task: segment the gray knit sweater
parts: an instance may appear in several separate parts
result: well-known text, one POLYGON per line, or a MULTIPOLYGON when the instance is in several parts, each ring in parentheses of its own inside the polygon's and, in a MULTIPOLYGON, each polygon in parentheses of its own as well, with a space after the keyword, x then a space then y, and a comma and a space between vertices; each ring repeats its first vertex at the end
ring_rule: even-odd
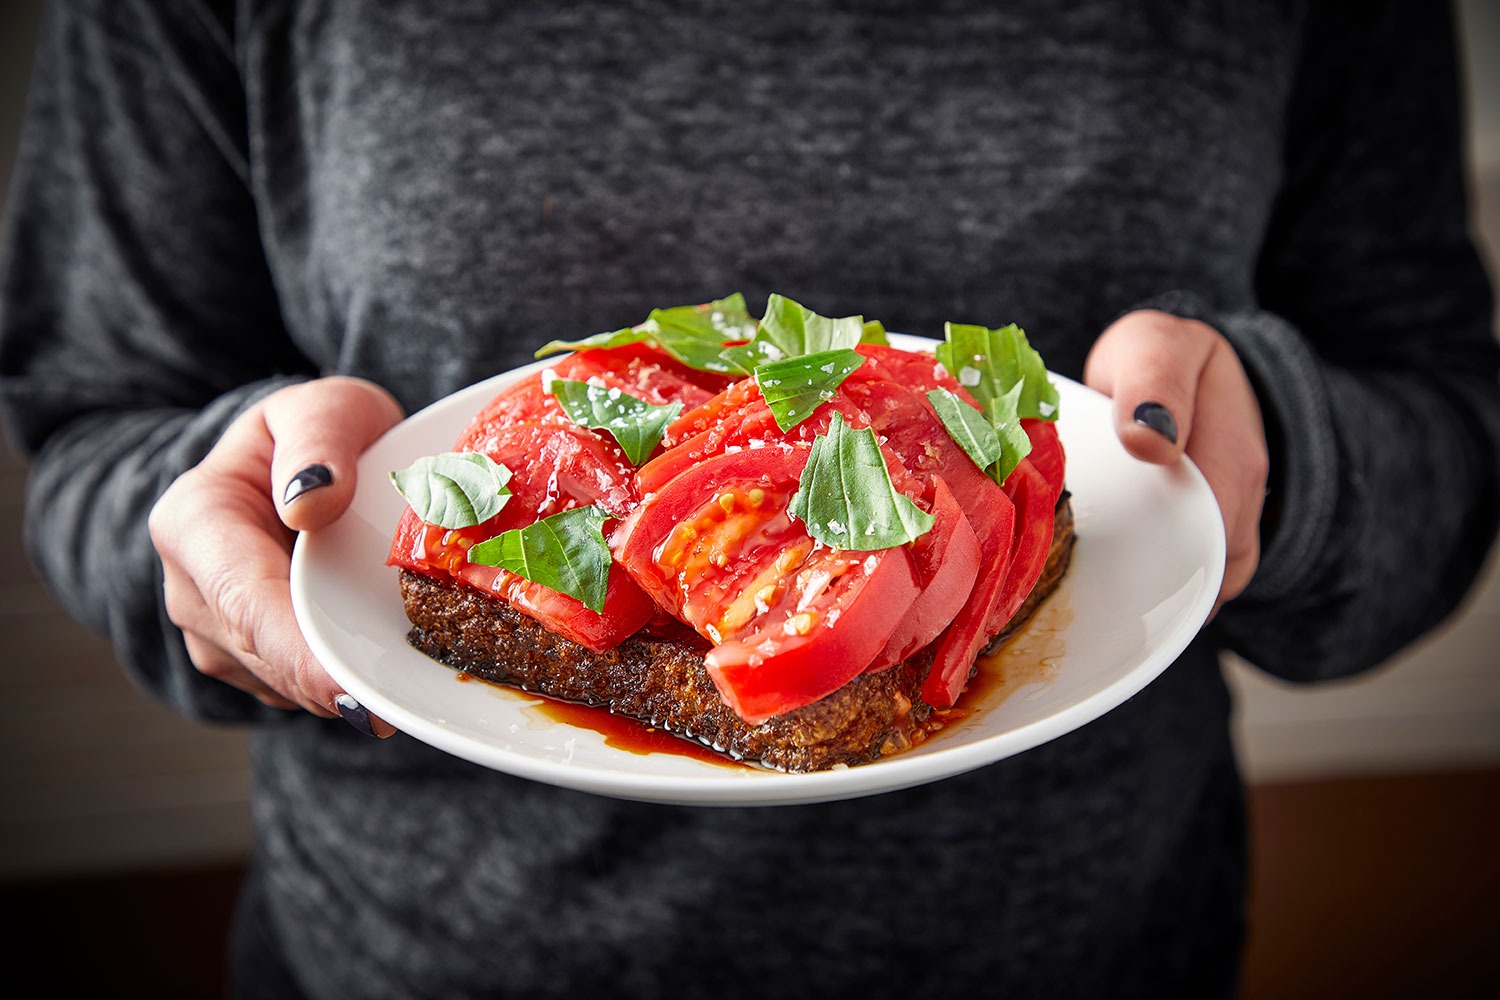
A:
POLYGON ((1216 650, 1231 648, 1281 677, 1314 680, 1369 668, 1441 619, 1468 588, 1495 531, 1500 404, 1488 285, 1467 234, 1450 21, 1438 4, 907 1, 500 3, 387 0, 74 0, 48 17, 7 219, 0 338, 0 396, 8 427, 33 456, 27 532, 36 562, 74 613, 111 636, 127 669, 150 691, 190 716, 256 724, 256 893, 290 973, 311 996, 1209 996, 1232 990, 1241 926, 1244 833, 1216 650), (151 502, 247 403, 286 381, 335 371, 379 380, 411 408, 528 358, 537 344, 634 323, 653 308, 735 292, 757 307, 778 290, 825 314, 864 313, 897 330, 935 334, 945 319, 1025 326, 1053 368, 1076 377, 1093 336, 1121 312, 1148 303, 1209 321, 1241 351, 1270 419, 1275 470, 1263 565, 1250 588, 1161 680, 1098 722, 1011 760, 911 791, 828 805, 753 810, 658 807, 563 791, 471 766, 406 737, 370 741, 340 722, 278 713, 194 671, 159 605, 159 570, 143 523, 151 502))

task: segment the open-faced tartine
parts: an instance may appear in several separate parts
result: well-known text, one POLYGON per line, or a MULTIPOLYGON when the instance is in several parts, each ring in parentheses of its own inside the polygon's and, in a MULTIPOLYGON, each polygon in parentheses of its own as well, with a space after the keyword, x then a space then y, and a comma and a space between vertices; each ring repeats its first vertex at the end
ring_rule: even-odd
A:
POLYGON ((1074 538, 1063 451, 1053 421, 1058 396, 1021 330, 949 325, 934 354, 891 347, 878 324, 820 317, 777 295, 757 322, 737 296, 707 305, 658 310, 642 325, 547 349, 570 349, 555 365, 512 382, 475 417, 448 454, 424 457, 392 477, 409 502, 391 547, 415 647, 458 670, 549 696, 599 706, 770 767, 799 772, 863 763, 907 748, 941 727, 983 653, 1021 625, 1066 572, 1074 538))

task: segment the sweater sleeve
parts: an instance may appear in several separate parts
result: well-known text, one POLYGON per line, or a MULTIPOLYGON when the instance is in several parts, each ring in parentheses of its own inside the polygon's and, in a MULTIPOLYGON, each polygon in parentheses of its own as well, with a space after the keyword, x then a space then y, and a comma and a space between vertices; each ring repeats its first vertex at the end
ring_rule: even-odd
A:
POLYGON ((244 107, 227 15, 186 3, 97 1, 53 5, 44 21, 6 220, 0 283, 0 401, 8 430, 30 459, 25 515, 27 550, 44 579, 75 618, 109 635, 132 679, 175 708, 194 717, 231 720, 264 716, 272 711, 242 692, 197 673, 162 608, 161 568, 145 527, 150 508, 169 483, 203 456, 232 418, 269 391, 313 373, 287 335, 261 245, 250 187, 244 107))
POLYGON ((1490 286, 1470 234, 1463 159, 1463 126, 1451 15, 1441 4, 1388 4, 1378 8, 1312 4, 1287 119, 1283 185, 1269 227, 1257 276, 1258 309, 1220 310, 1190 295, 1170 294, 1155 305, 1212 324, 1236 347, 1266 410, 1272 465, 1261 564, 1247 591, 1223 610, 1213 625, 1227 646, 1267 671, 1287 679, 1308 681, 1348 675, 1379 664, 1449 615, 1471 588, 1495 536, 1500 465, 1500 351, 1494 337, 1490 286))

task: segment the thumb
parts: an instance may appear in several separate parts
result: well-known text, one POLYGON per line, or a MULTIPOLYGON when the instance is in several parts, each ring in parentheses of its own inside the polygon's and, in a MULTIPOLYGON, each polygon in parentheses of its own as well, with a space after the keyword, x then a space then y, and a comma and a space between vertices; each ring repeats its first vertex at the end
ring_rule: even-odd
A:
POLYGON ((1182 455, 1192 432, 1199 381, 1212 353, 1215 338, 1204 324, 1144 309, 1124 315, 1100 335, 1085 364, 1085 383, 1112 398, 1115 429, 1126 450, 1139 460, 1168 465, 1182 455))
POLYGON ((266 398, 262 415, 273 442, 271 477, 273 495, 282 521, 295 531, 325 526, 344 512, 355 493, 357 459, 362 452, 402 417, 402 408, 388 392, 372 382, 356 378, 332 377, 290 387, 266 398))

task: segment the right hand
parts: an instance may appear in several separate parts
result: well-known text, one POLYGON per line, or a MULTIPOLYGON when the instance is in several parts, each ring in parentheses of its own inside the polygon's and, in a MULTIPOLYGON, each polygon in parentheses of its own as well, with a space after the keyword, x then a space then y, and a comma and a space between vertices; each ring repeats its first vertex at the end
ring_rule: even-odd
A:
POLYGON ((383 388, 364 380, 333 376, 275 391, 237 417, 201 463, 178 477, 158 501, 149 516, 150 535, 164 565, 166 612, 173 623, 183 630, 189 655, 199 671, 252 694, 269 706, 302 709, 323 717, 343 716, 359 728, 366 718, 377 736, 389 736, 395 728, 358 707, 322 668, 307 645, 294 617, 289 586, 291 548, 296 532, 324 526, 342 514, 354 495, 357 456, 403 416, 401 406, 383 388), (318 465, 332 474, 329 482, 285 498, 291 481, 318 465), (334 700, 344 695, 344 712, 334 700))

